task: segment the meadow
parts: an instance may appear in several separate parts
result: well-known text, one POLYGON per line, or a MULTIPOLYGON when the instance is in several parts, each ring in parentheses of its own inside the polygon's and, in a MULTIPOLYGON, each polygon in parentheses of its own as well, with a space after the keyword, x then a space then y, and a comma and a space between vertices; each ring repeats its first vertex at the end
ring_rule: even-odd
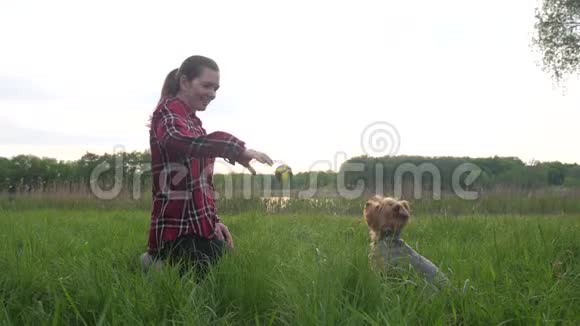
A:
POLYGON ((489 214, 467 208, 453 213, 419 206, 402 238, 415 249, 438 265, 451 281, 451 286, 441 289, 431 286, 412 271, 385 274, 370 268, 368 261, 368 232, 362 218, 362 205, 342 203, 343 207, 332 210, 322 205, 316 209, 305 208, 302 202, 288 204, 288 209, 266 210, 254 201, 224 201, 222 217, 234 236, 235 248, 213 268, 206 279, 197 284, 193 274, 179 275, 177 268, 168 266, 157 272, 142 272, 137 257, 145 250, 149 217, 149 209, 133 204, 106 204, 84 201, 73 203, 31 200, 0 203, 0 323, 6 325, 116 325, 120 324, 223 325, 398 325, 405 324, 526 325, 533 324, 578 325, 580 319, 580 214, 551 212, 547 214, 489 214))

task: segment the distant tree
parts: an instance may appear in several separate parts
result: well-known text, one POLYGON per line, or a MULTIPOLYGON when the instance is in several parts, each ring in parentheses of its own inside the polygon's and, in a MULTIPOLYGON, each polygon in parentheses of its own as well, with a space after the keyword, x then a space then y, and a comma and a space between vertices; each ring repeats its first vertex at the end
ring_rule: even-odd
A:
POLYGON ((559 186, 564 184, 567 172, 567 169, 565 165, 559 162, 548 162, 543 164, 547 171, 548 185, 554 185, 559 186))
POLYGON ((568 177, 566 177, 564 184, 566 186, 576 187, 580 187, 580 165, 575 164, 568 169, 568 177))
POLYGON ((533 43, 541 52, 543 70, 549 73, 554 80, 559 83, 566 77, 579 71, 580 69, 580 0, 543 0, 541 8, 536 8, 536 13, 535 34, 533 38, 533 43))

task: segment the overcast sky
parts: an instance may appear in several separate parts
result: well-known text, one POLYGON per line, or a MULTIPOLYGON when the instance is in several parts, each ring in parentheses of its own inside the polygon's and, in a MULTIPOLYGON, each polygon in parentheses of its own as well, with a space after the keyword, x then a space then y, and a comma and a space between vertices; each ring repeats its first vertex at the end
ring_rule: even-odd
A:
MULTIPOLYGON (((200 116, 207 131, 225 130, 244 140, 249 147, 266 152, 278 163, 288 163, 295 171, 336 169, 341 160, 369 152, 374 155, 469 156, 473 157, 514 156, 525 160, 580 162, 579 139, 580 81, 571 79, 566 92, 556 88, 537 65, 538 58, 531 47, 536 2, 527 0, 493 1, 332 1, 186 1, 182 2, 78 1, 4 1, 0 6, 1 49, 0 56, 0 157, 29 154, 67 160, 79 159, 87 151, 100 154, 114 151, 117 145, 128 151, 148 149, 147 119, 156 105, 164 76, 189 56, 197 53, 216 59, 221 71, 221 86, 216 100, 200 116), (374 135, 367 128, 382 128, 387 143, 362 146, 361 139, 374 135)), ((229 165, 220 160, 216 169, 227 172, 229 165)), ((257 166, 259 172, 271 173, 274 168, 257 166)))

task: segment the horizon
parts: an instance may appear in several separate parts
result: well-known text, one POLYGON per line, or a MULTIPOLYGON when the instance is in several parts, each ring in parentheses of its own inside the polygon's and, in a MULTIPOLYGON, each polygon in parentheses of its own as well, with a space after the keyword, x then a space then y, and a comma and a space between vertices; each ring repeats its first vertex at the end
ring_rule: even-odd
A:
MULTIPOLYGON (((457 156, 433 156, 411 155, 402 155, 390 156, 376 157, 365 155, 358 156, 354 156, 347 159, 356 159, 370 157, 381 159, 386 159, 390 158, 394 159, 407 158, 416 158, 430 160, 428 159, 435 160, 451 158, 452 159, 466 159, 470 160, 485 159, 492 159, 496 158, 501 159, 512 159, 519 160, 526 166, 533 166, 537 164, 556 163, 561 163, 565 165, 571 165, 575 166, 580 165, 580 163, 574 162, 569 163, 557 161, 541 161, 535 160, 529 161, 525 161, 518 157, 512 156, 499 156, 479 157, 457 156)), ((290 165, 293 174, 317 172, 330 173, 338 173, 337 169, 326 169, 328 170, 321 169, 315 170, 311 169, 307 170, 296 170, 290 165)), ((32 154, 20 154, 18 155, 34 156, 40 159, 55 159, 57 162, 70 163, 79 161, 82 157, 71 160, 60 160, 53 157, 39 156, 32 154)), ((221 170, 215 171, 215 174, 226 174, 231 173, 238 174, 240 173, 245 174, 249 174, 248 170, 238 168, 236 171, 232 170, 221 170)), ((275 174, 275 169, 281 165, 286 163, 278 163, 280 164, 275 164, 271 167, 272 171, 271 172, 261 171, 263 172, 257 171, 257 175, 266 175, 275 174)), ((88 152, 85 154, 94 154, 102 157, 104 155, 114 155, 114 153, 106 153, 100 154, 88 152)), ((143 154, 146 151, 136 151, 143 154)), ((13 159, 15 156, 6 158, 13 159)), ((5 157, 0 156, 0 158, 5 158, 5 157)))

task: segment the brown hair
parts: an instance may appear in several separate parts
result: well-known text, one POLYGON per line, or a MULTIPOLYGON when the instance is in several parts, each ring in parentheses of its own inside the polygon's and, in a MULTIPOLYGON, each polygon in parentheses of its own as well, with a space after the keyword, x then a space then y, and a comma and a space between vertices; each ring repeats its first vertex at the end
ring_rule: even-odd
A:
POLYGON ((196 78, 200 75, 204 68, 208 68, 219 72, 219 67, 215 61, 206 57, 198 55, 194 55, 187 58, 178 69, 174 69, 167 74, 161 92, 161 97, 174 96, 178 94, 180 83, 179 83, 181 76, 185 76, 189 80, 196 78))

